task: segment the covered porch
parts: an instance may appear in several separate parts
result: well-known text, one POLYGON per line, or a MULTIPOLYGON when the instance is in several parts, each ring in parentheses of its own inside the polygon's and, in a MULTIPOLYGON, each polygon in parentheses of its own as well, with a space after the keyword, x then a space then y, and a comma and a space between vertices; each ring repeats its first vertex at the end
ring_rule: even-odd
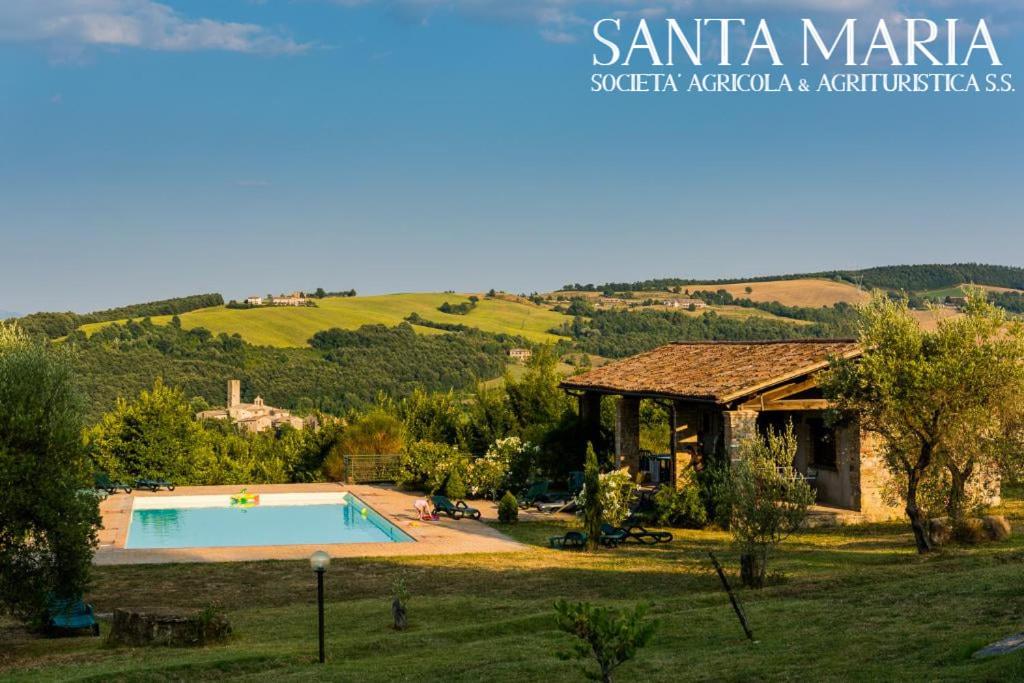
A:
POLYGON ((812 340, 776 342, 705 342, 673 344, 566 379, 561 386, 576 397, 587 434, 599 434, 602 401, 615 401, 614 456, 618 464, 655 485, 678 485, 691 471, 715 462, 730 462, 739 458, 739 447, 744 439, 792 424, 798 445, 794 466, 816 490, 818 507, 836 514, 873 512, 873 518, 891 516, 891 510, 881 501, 881 468, 875 457, 873 435, 862 432, 856 423, 829 426, 824 417, 829 406, 817 386, 816 374, 826 367, 831 357, 854 357, 860 353, 853 340, 812 340), (640 412, 643 401, 650 401, 666 412, 669 429, 663 451, 647 453, 641 449, 640 412))

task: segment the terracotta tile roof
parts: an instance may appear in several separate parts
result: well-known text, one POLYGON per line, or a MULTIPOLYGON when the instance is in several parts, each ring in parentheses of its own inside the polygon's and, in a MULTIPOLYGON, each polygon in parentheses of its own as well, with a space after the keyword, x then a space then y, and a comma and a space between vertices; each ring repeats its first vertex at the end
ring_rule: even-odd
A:
POLYGON ((664 397, 714 401, 724 403, 826 366, 830 356, 859 356, 859 346, 853 339, 746 342, 684 342, 671 344, 565 379, 560 385, 567 389, 602 391, 606 393, 649 394, 664 397))

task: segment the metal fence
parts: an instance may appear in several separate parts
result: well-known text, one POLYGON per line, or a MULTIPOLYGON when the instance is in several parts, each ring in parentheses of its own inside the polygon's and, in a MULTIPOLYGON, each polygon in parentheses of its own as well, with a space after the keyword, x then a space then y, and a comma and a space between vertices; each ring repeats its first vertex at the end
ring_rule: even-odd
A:
POLYGON ((384 455, 344 455, 345 480, 349 483, 365 483, 396 482, 401 455, 397 454, 388 454, 384 455))

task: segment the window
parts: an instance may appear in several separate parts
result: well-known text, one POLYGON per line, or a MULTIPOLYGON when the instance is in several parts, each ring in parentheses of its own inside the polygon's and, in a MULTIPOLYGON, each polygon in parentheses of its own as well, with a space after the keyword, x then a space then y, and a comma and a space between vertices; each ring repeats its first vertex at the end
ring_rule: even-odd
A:
POLYGON ((811 465, 818 468, 837 469, 837 454, 835 430, 827 426, 823 418, 808 418, 807 423, 809 428, 811 444, 811 465))

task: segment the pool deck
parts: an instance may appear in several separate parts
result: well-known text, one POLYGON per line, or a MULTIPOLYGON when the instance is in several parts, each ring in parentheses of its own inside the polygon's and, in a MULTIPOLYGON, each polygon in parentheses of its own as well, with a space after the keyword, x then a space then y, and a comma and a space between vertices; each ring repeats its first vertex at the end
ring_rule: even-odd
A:
MULTIPOLYGON (((337 558, 508 552, 520 551, 526 547, 485 524, 468 519, 454 520, 443 517, 438 521, 424 522, 417 520, 412 503, 423 495, 407 493, 388 486, 352 485, 333 483, 254 485, 245 487, 251 493, 350 492, 415 539, 415 543, 369 543, 158 549, 128 549, 124 547, 130 522, 133 497, 157 497, 238 493, 242 486, 179 487, 173 492, 133 491, 131 495, 118 494, 109 497, 100 504, 103 523, 93 564, 106 565, 306 559, 315 550, 322 549, 337 558)), ((493 503, 472 501, 472 505, 480 509, 485 519, 497 519, 493 503)))

